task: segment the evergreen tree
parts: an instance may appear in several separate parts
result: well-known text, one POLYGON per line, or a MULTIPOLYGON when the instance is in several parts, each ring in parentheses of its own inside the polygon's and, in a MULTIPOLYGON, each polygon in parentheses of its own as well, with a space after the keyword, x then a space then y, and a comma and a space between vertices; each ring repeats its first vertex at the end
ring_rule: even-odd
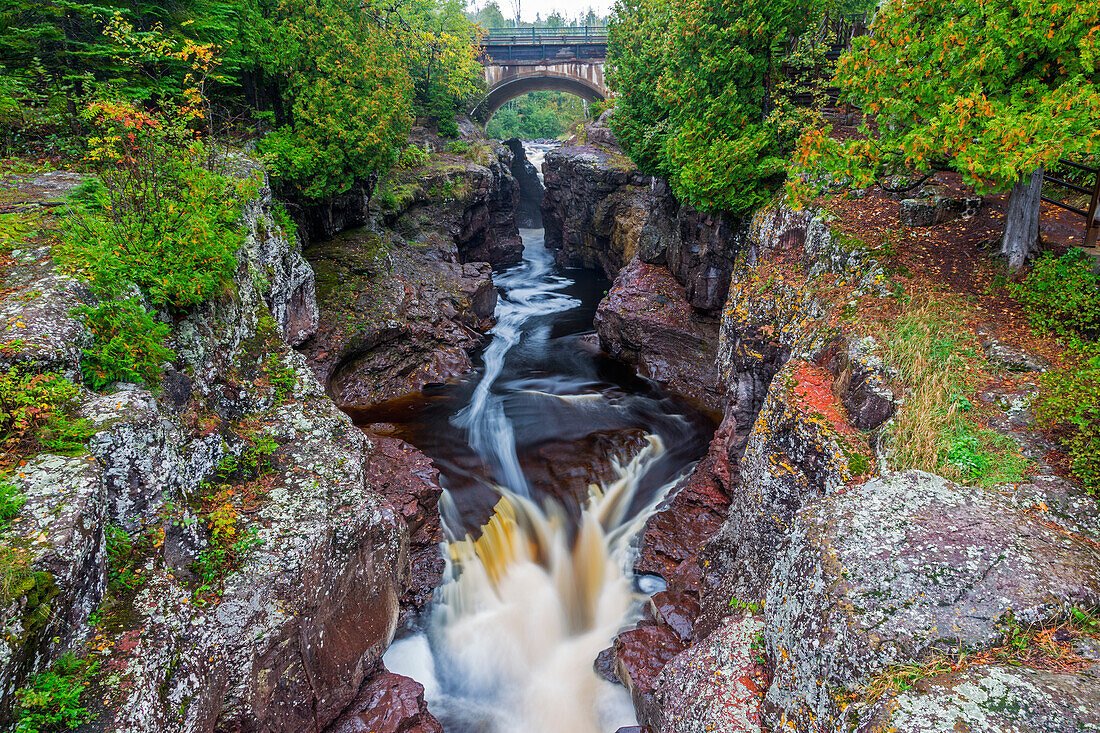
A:
POLYGON ((645 172, 667 176, 677 197, 703 210, 721 210, 743 215, 769 198, 783 180, 786 165, 783 154, 792 145, 796 128, 787 117, 793 107, 782 99, 788 94, 792 40, 808 33, 822 13, 820 4, 808 0, 619 0, 611 23, 608 55, 609 77, 616 94, 616 112, 611 122, 626 151, 645 172))
POLYGON ((827 169, 849 178, 854 186, 864 186, 891 174, 953 169, 979 191, 1011 190, 1002 250, 1015 269, 1038 247, 1039 192, 1044 168, 1059 158, 1100 152, 1100 2, 1040 2, 1036 0, 890 0, 878 12, 871 35, 856 39, 850 52, 838 62, 836 78, 844 98, 867 112, 862 139, 842 143, 829 138, 828 129, 809 131, 801 140, 796 169, 805 174, 827 169))

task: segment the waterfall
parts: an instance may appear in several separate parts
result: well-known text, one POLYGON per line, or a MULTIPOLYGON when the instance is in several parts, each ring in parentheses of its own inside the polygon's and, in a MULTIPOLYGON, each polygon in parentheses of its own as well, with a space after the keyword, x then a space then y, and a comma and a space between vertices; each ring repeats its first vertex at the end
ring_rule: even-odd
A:
MULTIPOLYGON (((554 504, 543 510, 528 498, 503 488, 496 510, 476 539, 466 536, 444 545, 450 565, 427 634, 396 642, 386 654, 387 668, 417 678, 425 687, 428 706, 449 730, 546 733, 601 733, 636 723, 627 690, 596 677, 591 663, 629 619, 641 596, 633 591, 629 576, 630 542, 654 506, 631 516, 628 512, 641 478, 666 451, 660 438, 649 436, 647 446, 625 465, 613 464, 617 479, 604 486, 592 486, 576 526, 554 504)), ((662 490, 652 498, 653 506, 665 495, 662 490)))

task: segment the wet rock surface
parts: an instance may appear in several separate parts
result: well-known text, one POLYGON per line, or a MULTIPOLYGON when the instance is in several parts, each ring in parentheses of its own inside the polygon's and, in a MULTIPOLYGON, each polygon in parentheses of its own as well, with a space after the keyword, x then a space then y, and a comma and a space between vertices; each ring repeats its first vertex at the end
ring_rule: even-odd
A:
POLYGON ((531 162, 527 160, 522 140, 513 138, 503 142, 513 155, 510 169, 519 186, 519 198, 515 215, 517 226, 523 228, 537 228, 542 227, 541 205, 545 191, 539 176, 539 172, 531 162))
POLYGON ((999 642, 1007 619, 1026 625, 1046 622, 1077 605, 1091 606, 1100 601, 1100 555, 1088 538, 1072 535, 1020 511, 992 492, 961 487, 931 474, 912 471, 884 476, 804 507, 795 521, 789 539, 776 562, 766 600, 765 644, 777 667, 766 700, 768 717, 773 726, 818 724, 833 729, 845 719, 838 701, 857 684, 893 663, 919 659, 937 643, 977 650, 999 642))
POLYGON ((385 497, 406 522, 409 536, 409 578, 407 586, 400 600, 401 607, 398 631, 408 630, 419 614, 426 610, 442 580, 445 563, 439 546, 443 539, 437 503, 442 490, 439 484, 439 473, 425 455, 411 445, 397 438, 372 434, 367 435, 374 449, 366 459, 365 476, 367 483, 385 497))
POLYGON ((674 391, 712 409, 721 403, 724 391, 715 362, 717 351, 718 322, 698 315, 689 305, 684 290, 666 269, 634 260, 619 272, 611 289, 597 310, 595 324, 603 349, 615 357, 637 366, 640 373, 665 384, 674 391))
POLYGON ((424 689, 421 684, 407 677, 390 672, 381 667, 362 688, 354 703, 324 733, 443 733, 443 728, 427 709, 424 699, 424 689))
POLYGON ((614 643, 615 673, 630 692, 638 719, 644 725, 651 725, 659 719, 660 708, 655 696, 658 676, 667 663, 686 647, 670 628, 652 623, 640 624, 634 628, 619 634, 614 643))

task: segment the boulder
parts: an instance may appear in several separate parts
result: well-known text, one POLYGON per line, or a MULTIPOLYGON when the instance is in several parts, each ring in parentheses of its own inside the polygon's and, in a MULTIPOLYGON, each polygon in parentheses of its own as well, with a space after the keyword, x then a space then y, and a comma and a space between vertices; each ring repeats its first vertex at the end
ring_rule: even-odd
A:
POLYGON ((688 303, 684 290, 667 269, 635 260, 620 271, 607 296, 598 307, 595 323, 602 347, 613 356, 636 366, 641 374, 666 384, 670 389, 711 409, 720 406, 724 391, 715 363, 718 329, 717 321, 699 316, 688 303))
POLYGON ((772 567, 790 531, 793 520, 803 506, 837 490, 853 477, 870 472, 873 462, 866 438, 849 424, 842 404, 833 389, 834 376, 827 370, 807 361, 788 362, 775 378, 753 428, 740 463, 741 481, 730 490, 731 506, 722 528, 707 544, 702 553, 707 570, 704 586, 704 611, 710 615, 729 613, 731 598, 743 603, 757 603, 763 599, 773 578, 772 567))
POLYGON ((661 733, 708 733, 713 730, 728 733, 759 733, 762 729, 762 696, 767 687, 760 634, 763 624, 759 618, 747 616, 727 619, 705 639, 682 652, 668 663, 658 677, 656 697, 661 719, 653 727, 661 733))
POLYGON ((442 725, 428 711, 424 698, 424 689, 421 684, 407 677, 390 672, 381 667, 362 687, 355 701, 324 733, 443 733, 442 725))
POLYGON ((805 505, 795 519, 773 569, 765 603, 765 641, 768 658, 775 661, 775 672, 766 699, 767 718, 774 728, 809 726, 813 722, 824 730, 840 730, 848 717, 844 704, 859 698, 858 687, 892 664, 918 660, 935 648, 978 650, 1000 643, 1007 623, 1036 624, 1050 621, 1074 606, 1093 607, 1100 601, 1100 553, 1093 542, 1019 510, 995 492, 963 487, 931 474, 909 471, 887 475, 805 505))
POLYGON ((940 186, 926 186, 921 189, 918 197, 901 200, 899 207, 899 217, 902 225, 912 227, 925 227, 960 219, 967 219, 975 215, 983 202, 983 198, 979 196, 963 196, 953 195, 940 186))
POLYGON ((1010 733, 1074 733, 1100 730, 1100 711, 1095 704, 1100 698, 1100 681, 1094 673, 1063 673, 1018 667, 990 666, 974 668, 960 673, 936 676, 918 681, 909 690, 891 695, 870 719, 862 722, 858 728, 859 733, 1010 733))
POLYGON ((655 697, 657 678, 664 666, 686 647, 669 627, 649 623, 640 625, 618 635, 614 644, 615 675, 630 691, 638 720, 644 725, 653 726, 660 718, 660 709, 655 697))

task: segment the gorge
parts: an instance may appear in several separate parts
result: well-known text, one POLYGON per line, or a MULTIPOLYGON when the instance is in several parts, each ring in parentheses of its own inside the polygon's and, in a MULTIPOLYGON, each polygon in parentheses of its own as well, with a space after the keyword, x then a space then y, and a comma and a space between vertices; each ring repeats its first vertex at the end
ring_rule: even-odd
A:
MULTIPOLYGON (((35 573, 4 608, 3 709, 9 715, 16 689, 71 648, 87 644, 104 662, 88 679, 94 716, 83 731, 637 731, 942 731, 961 721, 972 730, 1077 730, 1097 726, 1099 646, 1094 636, 1061 623, 1069 612, 1100 606, 1100 515, 1094 499, 1060 475, 1027 407, 1029 363, 992 335, 989 363, 1019 377, 984 386, 975 400, 1030 460, 1025 480, 970 486, 898 464, 890 426, 912 395, 881 331, 854 316, 871 304, 905 320, 892 271, 818 207, 796 211, 777 198, 748 221, 704 214, 678 202, 662 181, 640 174, 618 148, 604 117, 563 146, 500 145, 463 123, 460 147, 415 127, 409 141, 428 155, 379 179, 375 190, 290 209, 298 235, 276 215, 266 187, 245 208, 246 245, 238 254, 232 292, 171 323, 174 353, 160 390, 124 384, 111 393, 80 392, 77 409, 95 428, 86 456, 40 454, 14 477, 28 499, 14 525, 35 573), (206 517, 228 505, 240 544, 238 564, 213 582, 195 564, 215 544, 206 517), (1003 649, 1029 627, 1058 640, 1059 664, 1021 665, 1003 649), (978 662, 934 668, 913 688, 883 683, 901 667, 942 661, 944 650, 978 662), (117 528, 137 539, 129 564, 133 585, 119 585, 117 528)), ((67 313, 89 294, 40 247, 20 250, 0 308, 20 343, 2 358, 77 373, 87 330, 67 313)), ((76 181, 61 172, 28 181, 26 195, 54 201, 76 181)))

